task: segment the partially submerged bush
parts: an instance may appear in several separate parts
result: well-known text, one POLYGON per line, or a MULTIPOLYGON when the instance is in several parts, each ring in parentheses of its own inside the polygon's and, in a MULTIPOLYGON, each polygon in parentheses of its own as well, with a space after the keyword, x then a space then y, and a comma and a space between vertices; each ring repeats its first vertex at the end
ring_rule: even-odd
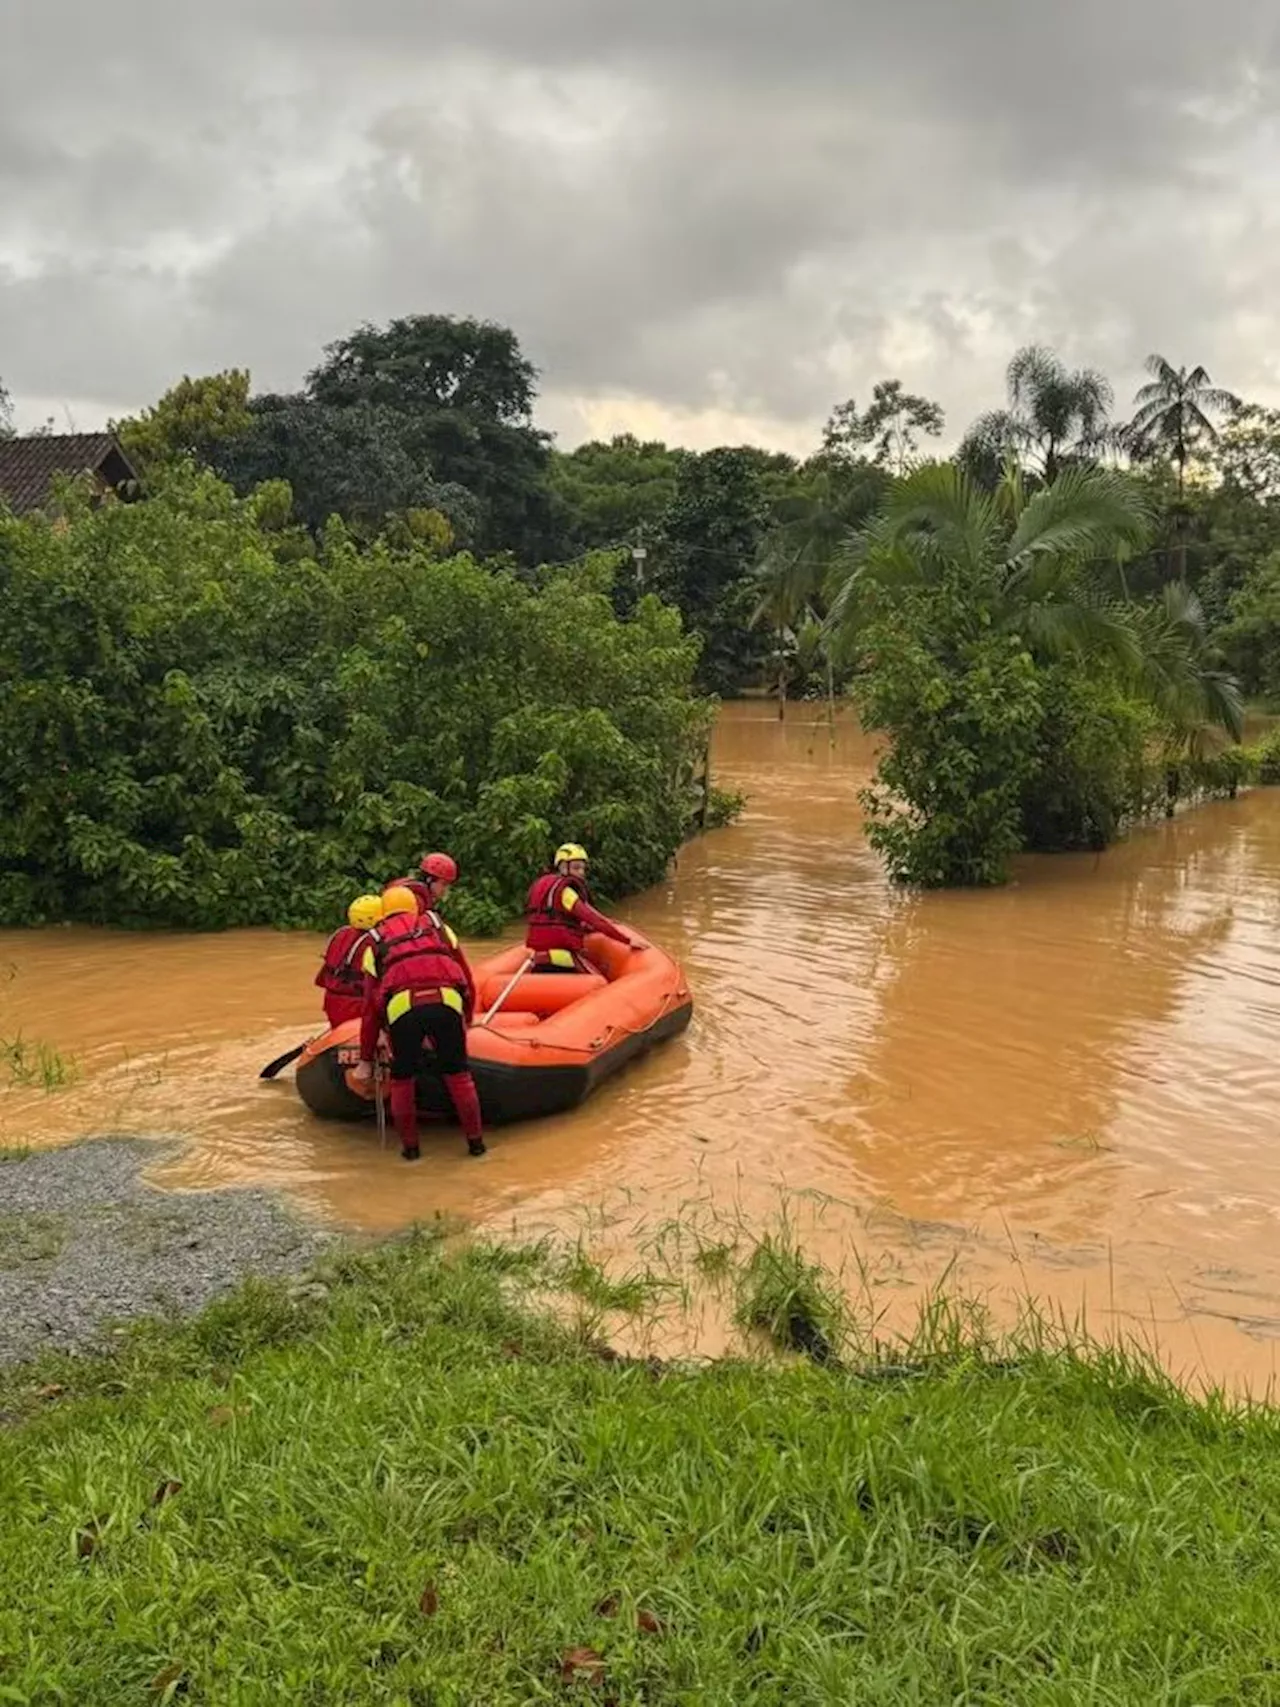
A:
POLYGON ((535 586, 461 556, 443 560, 415 545, 358 549, 340 523, 330 523, 315 559, 282 552, 261 507, 206 475, 190 474, 145 503, 96 509, 70 498, 62 519, 0 520, 0 598, 7 612, 0 651, 0 924, 63 918, 146 926, 325 925, 355 891, 401 872, 427 846, 448 846, 463 866, 453 914, 464 929, 492 929, 519 907, 529 880, 562 838, 590 842, 602 889, 622 893, 656 881, 692 825, 682 779, 701 759, 713 709, 690 691, 697 651, 675 613, 650 597, 623 623, 610 606, 610 561, 592 560, 535 586))

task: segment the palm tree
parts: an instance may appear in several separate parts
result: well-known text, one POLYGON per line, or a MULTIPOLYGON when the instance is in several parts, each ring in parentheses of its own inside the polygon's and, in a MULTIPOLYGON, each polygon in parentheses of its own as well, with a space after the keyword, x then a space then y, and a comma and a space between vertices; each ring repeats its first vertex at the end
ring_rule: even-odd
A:
POLYGON ((810 605, 821 579, 820 561, 811 550, 784 531, 767 539, 756 573, 757 600, 751 619, 752 627, 767 621, 775 636, 779 721, 785 718, 789 654, 795 647, 797 627, 811 614, 810 605))
POLYGON ((1086 564, 1138 548, 1147 536, 1150 518, 1132 483, 1113 471, 1072 467, 1030 495, 1020 470, 1010 461, 996 491, 984 492, 955 464, 931 464, 901 482, 873 527, 847 541, 835 573, 839 582, 829 619, 838 632, 857 624, 864 589, 927 585, 958 565, 973 584, 975 599, 998 625, 1020 630, 1035 649, 1052 654, 1092 643, 1131 660, 1137 653, 1130 628, 1118 619, 1123 600, 1085 570, 1086 564))
POLYGON ((1193 742, 1213 724, 1239 739, 1243 708, 1235 681, 1211 665, 1203 612, 1187 587, 1172 583, 1155 604, 1138 604, 1127 595, 1122 570, 1125 557, 1141 549, 1149 534, 1150 514, 1132 480, 1114 470, 1069 467, 1054 483, 1029 494, 1020 470, 1010 462, 995 493, 984 493, 954 464, 931 465, 902 481, 872 528, 847 541, 837 572, 840 579, 828 621, 847 644, 857 633, 866 591, 928 585, 959 567, 973 588, 975 617, 1019 635, 1042 663, 1074 653, 1108 660, 1153 704, 1175 744, 1193 742))
POLYGON ((966 472, 986 486, 994 485, 1009 454, 1029 457, 1045 484, 1051 485, 1066 466, 1094 460, 1115 445, 1116 436, 1109 414, 1115 397, 1104 375, 1091 368, 1070 372, 1055 353, 1038 345, 1018 350, 1006 371, 1009 408, 980 416, 966 435, 955 458, 966 472))
POLYGON ((802 472, 803 478, 777 506, 779 524, 765 540, 756 569, 757 602, 751 618, 752 627, 767 621, 776 636, 778 717, 784 719, 789 657, 797 645, 799 626, 812 617, 832 561, 853 529, 873 513, 889 482, 877 469, 843 467, 831 458, 817 457, 802 472))
POLYGON ((1123 435, 1132 454, 1139 457, 1163 454, 1177 466, 1179 501, 1184 497, 1186 464, 1197 449, 1215 444, 1219 434, 1211 416, 1238 406, 1238 399, 1231 393, 1212 384, 1209 374, 1202 366, 1175 369, 1162 355, 1154 354, 1147 359, 1146 369, 1153 379, 1134 396, 1138 411, 1123 435))

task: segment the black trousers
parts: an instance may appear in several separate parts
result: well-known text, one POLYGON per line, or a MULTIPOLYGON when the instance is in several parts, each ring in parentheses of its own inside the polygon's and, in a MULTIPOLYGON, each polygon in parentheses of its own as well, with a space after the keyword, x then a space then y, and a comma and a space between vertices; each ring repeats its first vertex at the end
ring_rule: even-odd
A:
POLYGON ((424 1044, 428 1039, 435 1047, 430 1064, 442 1077, 466 1072, 468 1068, 465 1027, 462 1015, 444 1003, 425 1003, 411 1008, 389 1026, 389 1035, 392 1051, 391 1079, 415 1078, 422 1062, 424 1044))

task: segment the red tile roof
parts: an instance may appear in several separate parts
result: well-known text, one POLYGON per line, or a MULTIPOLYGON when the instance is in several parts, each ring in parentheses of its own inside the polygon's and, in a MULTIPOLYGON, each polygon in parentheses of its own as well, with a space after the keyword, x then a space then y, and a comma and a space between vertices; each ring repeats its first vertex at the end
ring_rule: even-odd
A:
POLYGON ((53 477, 58 473, 76 476, 87 472, 97 474, 114 489, 137 477, 114 436, 108 433, 39 436, 0 439, 0 505, 7 505, 16 515, 39 509, 47 497, 53 477))

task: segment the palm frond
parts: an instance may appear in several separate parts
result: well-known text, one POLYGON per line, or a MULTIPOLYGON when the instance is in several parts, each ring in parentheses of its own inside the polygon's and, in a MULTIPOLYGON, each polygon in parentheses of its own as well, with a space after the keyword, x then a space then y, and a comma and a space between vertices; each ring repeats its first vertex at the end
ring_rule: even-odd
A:
POLYGON ((932 463, 919 468, 895 487, 882 513, 887 537, 896 543, 909 540, 922 559, 931 555, 931 543, 974 573, 991 566, 998 552, 1000 532, 997 510, 991 499, 977 489, 966 474, 952 463, 932 463))
POLYGON ((1142 644, 1142 685, 1177 740, 1189 743, 1207 726, 1220 726, 1238 741, 1243 729, 1244 705, 1236 679, 1210 663, 1207 646, 1207 627, 1203 609, 1195 593, 1183 583, 1171 583, 1163 589, 1160 599, 1134 611, 1142 644))
POLYGON ((1178 372, 1161 354, 1153 353, 1147 359, 1145 365, 1146 371, 1150 373, 1161 388, 1167 391, 1171 382, 1177 382, 1179 377, 1178 372))
POLYGON ((1052 485, 1036 494, 1025 507, 1005 554, 1012 573, 1039 556, 1081 559, 1112 556, 1120 546, 1136 549, 1149 537, 1150 515, 1131 481, 1109 470, 1083 467, 1066 469, 1052 485))
POLYGON ((1005 626, 1016 627, 1033 650, 1048 658, 1059 658, 1072 653, 1111 661, 1124 675, 1134 675, 1141 669, 1142 647, 1128 607, 1115 601, 1094 603, 1065 601, 1028 604, 1018 612, 1016 622, 1007 617, 1005 626))
POLYGON ((1030 345, 1017 351, 1008 365, 1006 376, 1009 399, 1014 409, 1032 409, 1039 396, 1066 379, 1066 371, 1061 361, 1053 351, 1044 346, 1030 345))

